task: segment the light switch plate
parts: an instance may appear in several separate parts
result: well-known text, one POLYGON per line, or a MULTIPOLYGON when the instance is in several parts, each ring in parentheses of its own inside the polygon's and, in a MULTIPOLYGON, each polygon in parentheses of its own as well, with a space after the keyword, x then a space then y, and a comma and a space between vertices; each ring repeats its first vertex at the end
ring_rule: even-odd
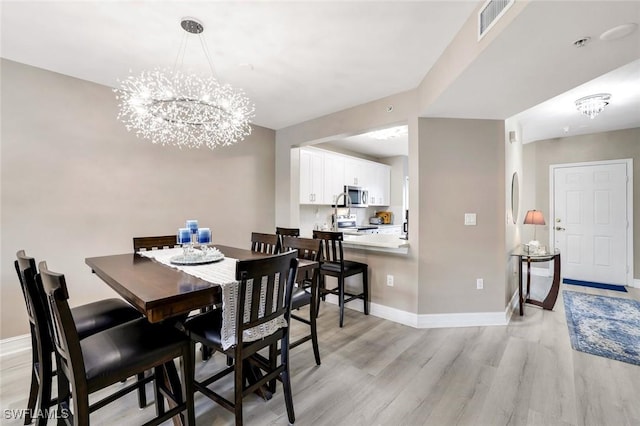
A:
POLYGON ((476 224, 476 214, 474 213, 465 213, 464 218, 464 222, 465 226, 475 226, 476 224))

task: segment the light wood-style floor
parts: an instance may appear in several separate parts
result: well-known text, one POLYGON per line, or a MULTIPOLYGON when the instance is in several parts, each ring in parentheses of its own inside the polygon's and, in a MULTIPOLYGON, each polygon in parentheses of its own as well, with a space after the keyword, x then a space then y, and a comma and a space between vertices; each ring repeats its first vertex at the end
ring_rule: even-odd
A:
MULTIPOLYGON (((337 309, 334 305, 323 305, 319 319, 322 366, 316 368, 310 345, 306 344, 292 350, 292 382, 297 425, 306 425, 640 425, 640 367, 575 351, 571 349, 561 294, 553 312, 527 305, 524 318, 515 314, 508 326, 431 329, 416 329, 348 310, 343 329, 338 328, 337 309)), ((0 393, 3 425, 19 425, 21 421, 7 419, 6 409, 25 408, 29 379, 30 354, 23 353, 18 356, 4 357, 0 371, 0 393)), ((134 394, 92 414, 92 423, 103 425, 127 425, 138 424, 152 417, 154 412, 152 403, 144 410, 137 409, 137 399, 134 394)), ((251 425, 288 424, 280 385, 276 394, 268 403, 253 395, 245 400, 245 423, 251 425)), ((201 395, 196 393, 196 416, 198 425, 233 425, 233 415, 201 395)), ((562 285, 564 289, 640 300, 640 291, 635 289, 622 293, 562 285)), ((224 358, 219 355, 207 363, 197 361, 197 375, 202 374, 224 363, 224 358)), ((231 380, 225 385, 231 391, 231 380)))

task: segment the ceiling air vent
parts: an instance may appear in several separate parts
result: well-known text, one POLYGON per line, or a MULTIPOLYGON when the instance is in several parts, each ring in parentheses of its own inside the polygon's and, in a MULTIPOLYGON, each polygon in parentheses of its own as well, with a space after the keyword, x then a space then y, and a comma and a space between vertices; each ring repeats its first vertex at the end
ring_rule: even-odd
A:
POLYGON ((514 2, 514 0, 488 0, 481 9, 478 14, 478 27, 479 31, 478 36, 479 41, 492 27, 514 2))

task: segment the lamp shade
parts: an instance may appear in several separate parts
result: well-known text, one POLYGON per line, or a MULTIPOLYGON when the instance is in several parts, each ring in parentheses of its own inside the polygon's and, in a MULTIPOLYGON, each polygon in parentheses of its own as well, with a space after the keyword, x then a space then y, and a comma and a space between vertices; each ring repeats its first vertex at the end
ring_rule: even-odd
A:
POLYGON ((544 225, 545 225, 545 222, 544 217, 541 211, 534 210, 530 210, 526 213, 523 224, 544 225))

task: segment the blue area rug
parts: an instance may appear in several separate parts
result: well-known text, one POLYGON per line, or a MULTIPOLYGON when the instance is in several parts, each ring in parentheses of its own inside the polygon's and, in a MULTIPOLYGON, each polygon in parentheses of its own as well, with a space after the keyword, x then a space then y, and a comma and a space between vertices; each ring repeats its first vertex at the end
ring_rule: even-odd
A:
POLYGON ((572 347, 576 350, 633 364, 640 365, 640 301, 582 293, 564 290, 563 296, 567 321, 572 347))
POLYGON ((619 285, 601 283, 586 281, 577 280, 566 278, 564 278, 563 281, 564 284, 576 285, 595 288, 610 290, 623 292, 627 292, 625 286, 619 285))

